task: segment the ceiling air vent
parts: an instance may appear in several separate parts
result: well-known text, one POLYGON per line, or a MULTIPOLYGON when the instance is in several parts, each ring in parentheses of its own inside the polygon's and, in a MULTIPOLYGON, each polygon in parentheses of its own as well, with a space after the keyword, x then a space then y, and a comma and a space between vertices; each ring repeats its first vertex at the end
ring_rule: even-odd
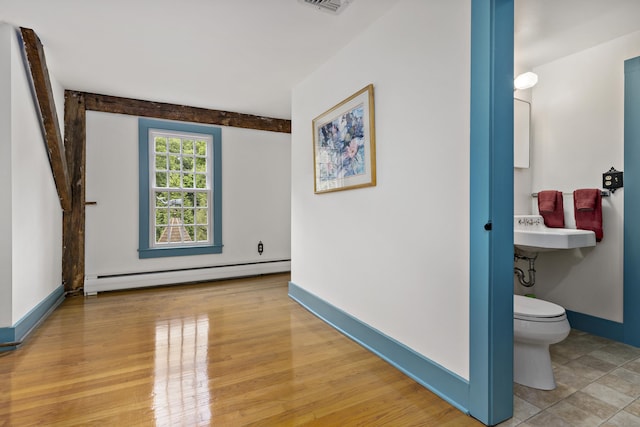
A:
POLYGON ((303 3, 311 6, 319 10, 327 12, 334 14, 338 14, 344 10, 351 0, 298 0, 303 3))

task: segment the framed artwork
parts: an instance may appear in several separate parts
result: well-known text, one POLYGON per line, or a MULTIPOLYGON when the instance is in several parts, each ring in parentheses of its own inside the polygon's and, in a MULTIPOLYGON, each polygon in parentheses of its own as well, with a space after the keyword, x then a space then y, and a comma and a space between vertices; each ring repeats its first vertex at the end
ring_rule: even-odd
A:
POLYGON ((317 117, 313 121, 314 167, 314 190, 315 194, 372 186, 376 185, 375 139, 374 114, 374 100, 373 85, 369 85, 317 117))

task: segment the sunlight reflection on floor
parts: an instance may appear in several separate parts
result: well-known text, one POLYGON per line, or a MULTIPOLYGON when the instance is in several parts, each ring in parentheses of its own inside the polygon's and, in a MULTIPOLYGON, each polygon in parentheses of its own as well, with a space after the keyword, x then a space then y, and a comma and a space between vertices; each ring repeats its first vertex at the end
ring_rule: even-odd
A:
POLYGON ((154 408, 157 425, 196 425, 207 424, 211 418, 209 385, 207 360, 209 324, 209 319, 205 314, 193 317, 157 321, 155 335, 154 408))

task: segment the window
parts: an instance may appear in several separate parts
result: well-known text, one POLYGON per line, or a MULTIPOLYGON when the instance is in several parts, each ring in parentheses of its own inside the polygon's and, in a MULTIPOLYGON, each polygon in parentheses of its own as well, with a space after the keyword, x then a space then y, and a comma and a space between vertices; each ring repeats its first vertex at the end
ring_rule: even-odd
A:
POLYGON ((139 123, 140 201, 139 258, 145 258, 218 253, 222 253, 221 224, 221 129, 213 127, 140 118, 139 123))

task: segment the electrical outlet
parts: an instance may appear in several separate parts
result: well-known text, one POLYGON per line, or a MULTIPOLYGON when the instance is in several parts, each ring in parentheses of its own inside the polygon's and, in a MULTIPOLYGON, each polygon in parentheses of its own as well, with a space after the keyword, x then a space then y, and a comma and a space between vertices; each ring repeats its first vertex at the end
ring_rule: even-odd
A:
POLYGON ((612 167, 608 172, 603 173, 603 188, 607 189, 614 193, 616 189, 623 187, 623 171, 618 171, 612 167))
POLYGON ((262 241, 259 241, 257 249, 258 249, 259 256, 260 254, 261 256, 264 250, 264 245, 262 241))

